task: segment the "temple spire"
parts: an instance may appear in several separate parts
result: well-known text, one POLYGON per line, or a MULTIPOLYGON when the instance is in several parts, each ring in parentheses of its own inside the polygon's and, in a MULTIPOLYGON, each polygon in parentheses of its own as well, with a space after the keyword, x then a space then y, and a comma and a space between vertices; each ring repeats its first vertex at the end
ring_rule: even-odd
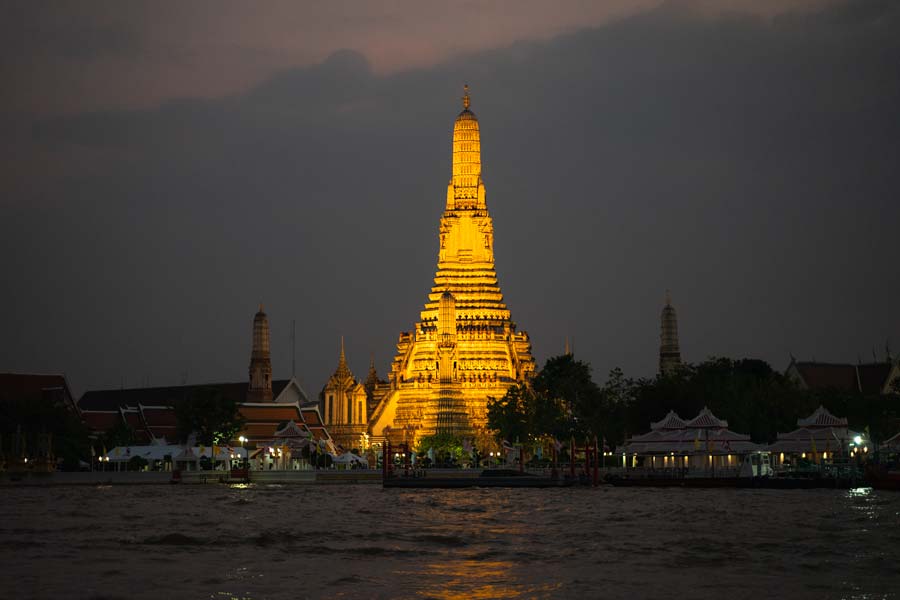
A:
POLYGON ((469 87, 466 83, 464 86, 464 96, 462 97, 464 110, 468 110, 470 106, 469 87))
POLYGON ((339 377, 349 377, 351 373, 346 359, 344 343, 344 338, 345 337, 341 336, 340 352, 339 357, 339 361, 337 369, 335 375, 339 377))
POLYGON ((270 330, 267 316, 263 311, 263 305, 259 304, 259 310, 254 317, 251 358, 249 368, 248 402, 271 402, 273 397, 272 386, 272 373, 270 351, 270 330))
POLYGON ((666 290, 665 305, 662 310, 661 317, 661 338, 659 356, 659 371, 661 375, 667 376, 671 375, 678 370, 682 363, 681 359, 678 335, 677 316, 674 308, 671 303, 671 294, 669 290, 666 290))

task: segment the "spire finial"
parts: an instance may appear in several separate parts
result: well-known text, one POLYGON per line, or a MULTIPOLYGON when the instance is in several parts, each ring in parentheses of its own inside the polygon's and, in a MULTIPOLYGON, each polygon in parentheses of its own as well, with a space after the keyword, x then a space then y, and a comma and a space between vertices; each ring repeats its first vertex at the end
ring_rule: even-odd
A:
POLYGON ((470 87, 466 84, 465 83, 464 88, 463 105, 465 110, 468 110, 470 105, 469 88, 470 87))
POLYGON ((671 306, 671 291, 668 289, 666 289, 665 297, 665 301, 667 306, 671 306))
POLYGON ((262 313, 263 311, 263 305, 261 302, 259 305, 259 312, 262 313))

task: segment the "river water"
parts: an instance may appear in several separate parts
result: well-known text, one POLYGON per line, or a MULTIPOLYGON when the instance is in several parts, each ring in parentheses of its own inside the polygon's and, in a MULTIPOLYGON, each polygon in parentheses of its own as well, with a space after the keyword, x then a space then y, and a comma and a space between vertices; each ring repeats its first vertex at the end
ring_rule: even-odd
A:
POLYGON ((193 599, 366 598, 897 598, 900 591, 900 492, 818 490, 579 489, 384 490, 374 485, 249 486, 139 486, 0 488, 0 598, 189 598, 193 599))

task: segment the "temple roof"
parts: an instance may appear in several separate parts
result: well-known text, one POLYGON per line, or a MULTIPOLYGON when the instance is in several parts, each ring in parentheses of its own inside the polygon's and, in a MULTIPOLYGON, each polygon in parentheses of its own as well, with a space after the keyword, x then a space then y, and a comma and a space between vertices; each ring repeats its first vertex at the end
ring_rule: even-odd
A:
POLYGON ((727 428, 728 424, 727 421, 718 418, 705 406, 698 415, 686 424, 686 428, 691 428, 704 429, 709 428, 713 429, 718 428, 727 428))
POLYGON ((685 428, 686 423, 675 411, 671 410, 662 420, 651 424, 651 430, 658 430, 681 429, 685 428))
POLYGON ((788 368, 789 373, 792 369, 807 389, 833 389, 843 391, 857 392, 868 395, 885 393, 894 365, 891 361, 854 364, 842 363, 805 362, 793 361, 788 368))
POLYGON ((798 427, 848 427, 848 420, 845 418, 838 418, 831 413, 821 405, 807 418, 801 418, 797 420, 798 427))

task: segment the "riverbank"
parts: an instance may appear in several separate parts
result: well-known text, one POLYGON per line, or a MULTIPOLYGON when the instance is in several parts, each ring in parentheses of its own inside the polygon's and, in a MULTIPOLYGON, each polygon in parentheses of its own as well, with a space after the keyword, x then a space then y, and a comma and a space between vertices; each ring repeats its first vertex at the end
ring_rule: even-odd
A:
MULTIPOLYGON (((170 485, 172 481, 172 472, 108 472, 85 472, 23 473, 20 479, 13 479, 8 472, 0 479, 0 487, 81 486, 114 485, 170 485)), ((381 472, 373 470, 350 470, 348 471, 249 471, 249 483, 259 484, 300 485, 331 484, 382 484, 381 472)), ((221 471, 192 471, 181 473, 180 485, 217 484, 226 483, 248 483, 247 481, 231 478, 230 473, 221 471)))

